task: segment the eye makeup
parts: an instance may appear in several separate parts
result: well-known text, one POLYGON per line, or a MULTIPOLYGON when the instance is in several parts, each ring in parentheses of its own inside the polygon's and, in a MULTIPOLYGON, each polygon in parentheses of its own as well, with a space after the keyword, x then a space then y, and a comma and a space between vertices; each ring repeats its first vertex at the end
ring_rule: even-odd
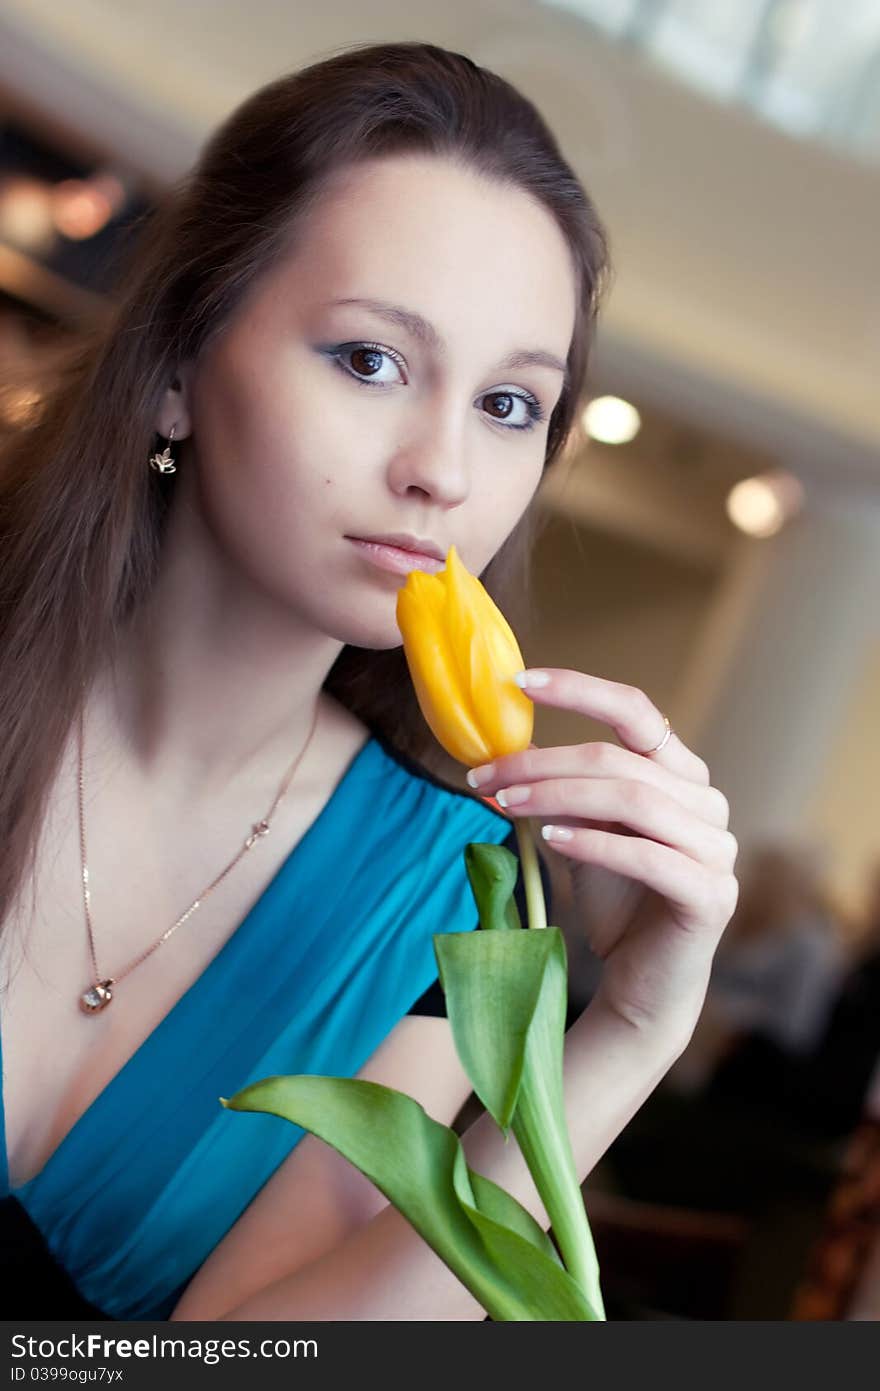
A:
MULTIPOLYGON (((358 371, 345 361, 346 357, 351 358, 357 353, 389 358, 403 374, 406 365, 401 355, 387 346, 366 340, 351 340, 337 345, 324 347, 319 350, 342 371, 359 385, 380 390, 402 383, 374 380, 358 371)), ((489 416, 490 421, 505 430, 528 431, 547 419, 547 414, 536 397, 521 388, 509 387, 482 393, 477 400, 504 399, 511 401, 521 400, 526 410, 526 420, 519 423, 509 424, 502 418, 489 416)))

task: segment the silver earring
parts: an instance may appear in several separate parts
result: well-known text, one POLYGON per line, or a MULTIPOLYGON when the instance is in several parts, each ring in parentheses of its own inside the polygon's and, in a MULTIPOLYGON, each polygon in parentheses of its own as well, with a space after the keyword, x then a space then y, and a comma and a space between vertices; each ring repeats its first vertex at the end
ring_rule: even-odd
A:
POLYGON ((170 446, 174 438, 176 424, 172 424, 168 440, 168 444, 160 455, 158 452, 151 456, 149 462, 151 467, 164 474, 177 472, 170 450, 170 446))

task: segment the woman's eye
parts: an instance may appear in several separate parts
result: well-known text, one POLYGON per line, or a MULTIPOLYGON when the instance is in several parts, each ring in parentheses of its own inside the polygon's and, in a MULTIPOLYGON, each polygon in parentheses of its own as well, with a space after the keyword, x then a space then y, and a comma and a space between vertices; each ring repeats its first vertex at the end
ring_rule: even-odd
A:
POLYGON ((360 383, 365 385, 386 386, 405 379, 403 375, 403 359, 395 351, 374 343, 357 342, 343 344, 334 350, 331 355, 347 373, 360 383), (382 359, 386 359, 392 370, 397 372, 397 377, 384 375, 382 359))
POLYGON ((490 418, 510 429, 530 430, 546 418, 545 413, 537 399, 529 394, 512 390, 496 391, 484 394, 480 399, 480 403, 490 403, 486 408, 490 418))

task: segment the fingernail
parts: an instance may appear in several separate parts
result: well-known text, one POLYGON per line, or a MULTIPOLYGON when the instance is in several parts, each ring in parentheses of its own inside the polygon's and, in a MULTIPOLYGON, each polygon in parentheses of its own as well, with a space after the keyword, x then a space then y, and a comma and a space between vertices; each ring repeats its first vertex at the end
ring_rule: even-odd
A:
POLYGON ((545 840, 552 841, 567 841, 573 839, 573 831, 566 826, 552 825, 544 825, 541 829, 542 836, 545 840))
POLYGON ((496 800, 501 806, 505 808, 523 803, 528 800, 531 794, 531 788, 527 786, 513 786, 499 791, 495 794, 496 800))
POLYGON ((550 683, 550 676, 547 672, 538 670, 526 670, 515 673, 512 679, 520 688, 537 688, 545 686, 550 683))
POLYGON ((476 788, 490 781, 494 775, 494 764, 480 766, 469 771, 466 779, 468 783, 472 788, 476 788))

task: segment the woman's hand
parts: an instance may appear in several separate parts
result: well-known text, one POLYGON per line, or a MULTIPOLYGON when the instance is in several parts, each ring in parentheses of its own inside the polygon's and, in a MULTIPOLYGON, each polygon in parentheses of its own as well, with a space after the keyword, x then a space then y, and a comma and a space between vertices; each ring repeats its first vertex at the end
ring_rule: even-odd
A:
POLYGON ((589 945, 605 963, 599 992, 620 1015, 640 1027, 660 1028, 686 1045, 703 1007, 714 952, 737 903, 739 888, 733 869, 739 848, 728 827, 729 806, 722 792, 711 786, 708 766, 673 733, 662 750, 648 756, 630 750, 653 749, 665 735, 665 718, 641 690, 573 670, 544 668, 551 680, 542 687, 524 686, 529 698, 601 720, 612 727, 627 747, 601 742, 529 750, 496 759, 489 777, 478 782, 481 795, 493 795, 512 817, 535 817, 545 825, 567 826, 571 839, 546 842, 574 862, 603 867, 647 887, 637 914, 625 923, 594 923, 587 926, 589 945))

